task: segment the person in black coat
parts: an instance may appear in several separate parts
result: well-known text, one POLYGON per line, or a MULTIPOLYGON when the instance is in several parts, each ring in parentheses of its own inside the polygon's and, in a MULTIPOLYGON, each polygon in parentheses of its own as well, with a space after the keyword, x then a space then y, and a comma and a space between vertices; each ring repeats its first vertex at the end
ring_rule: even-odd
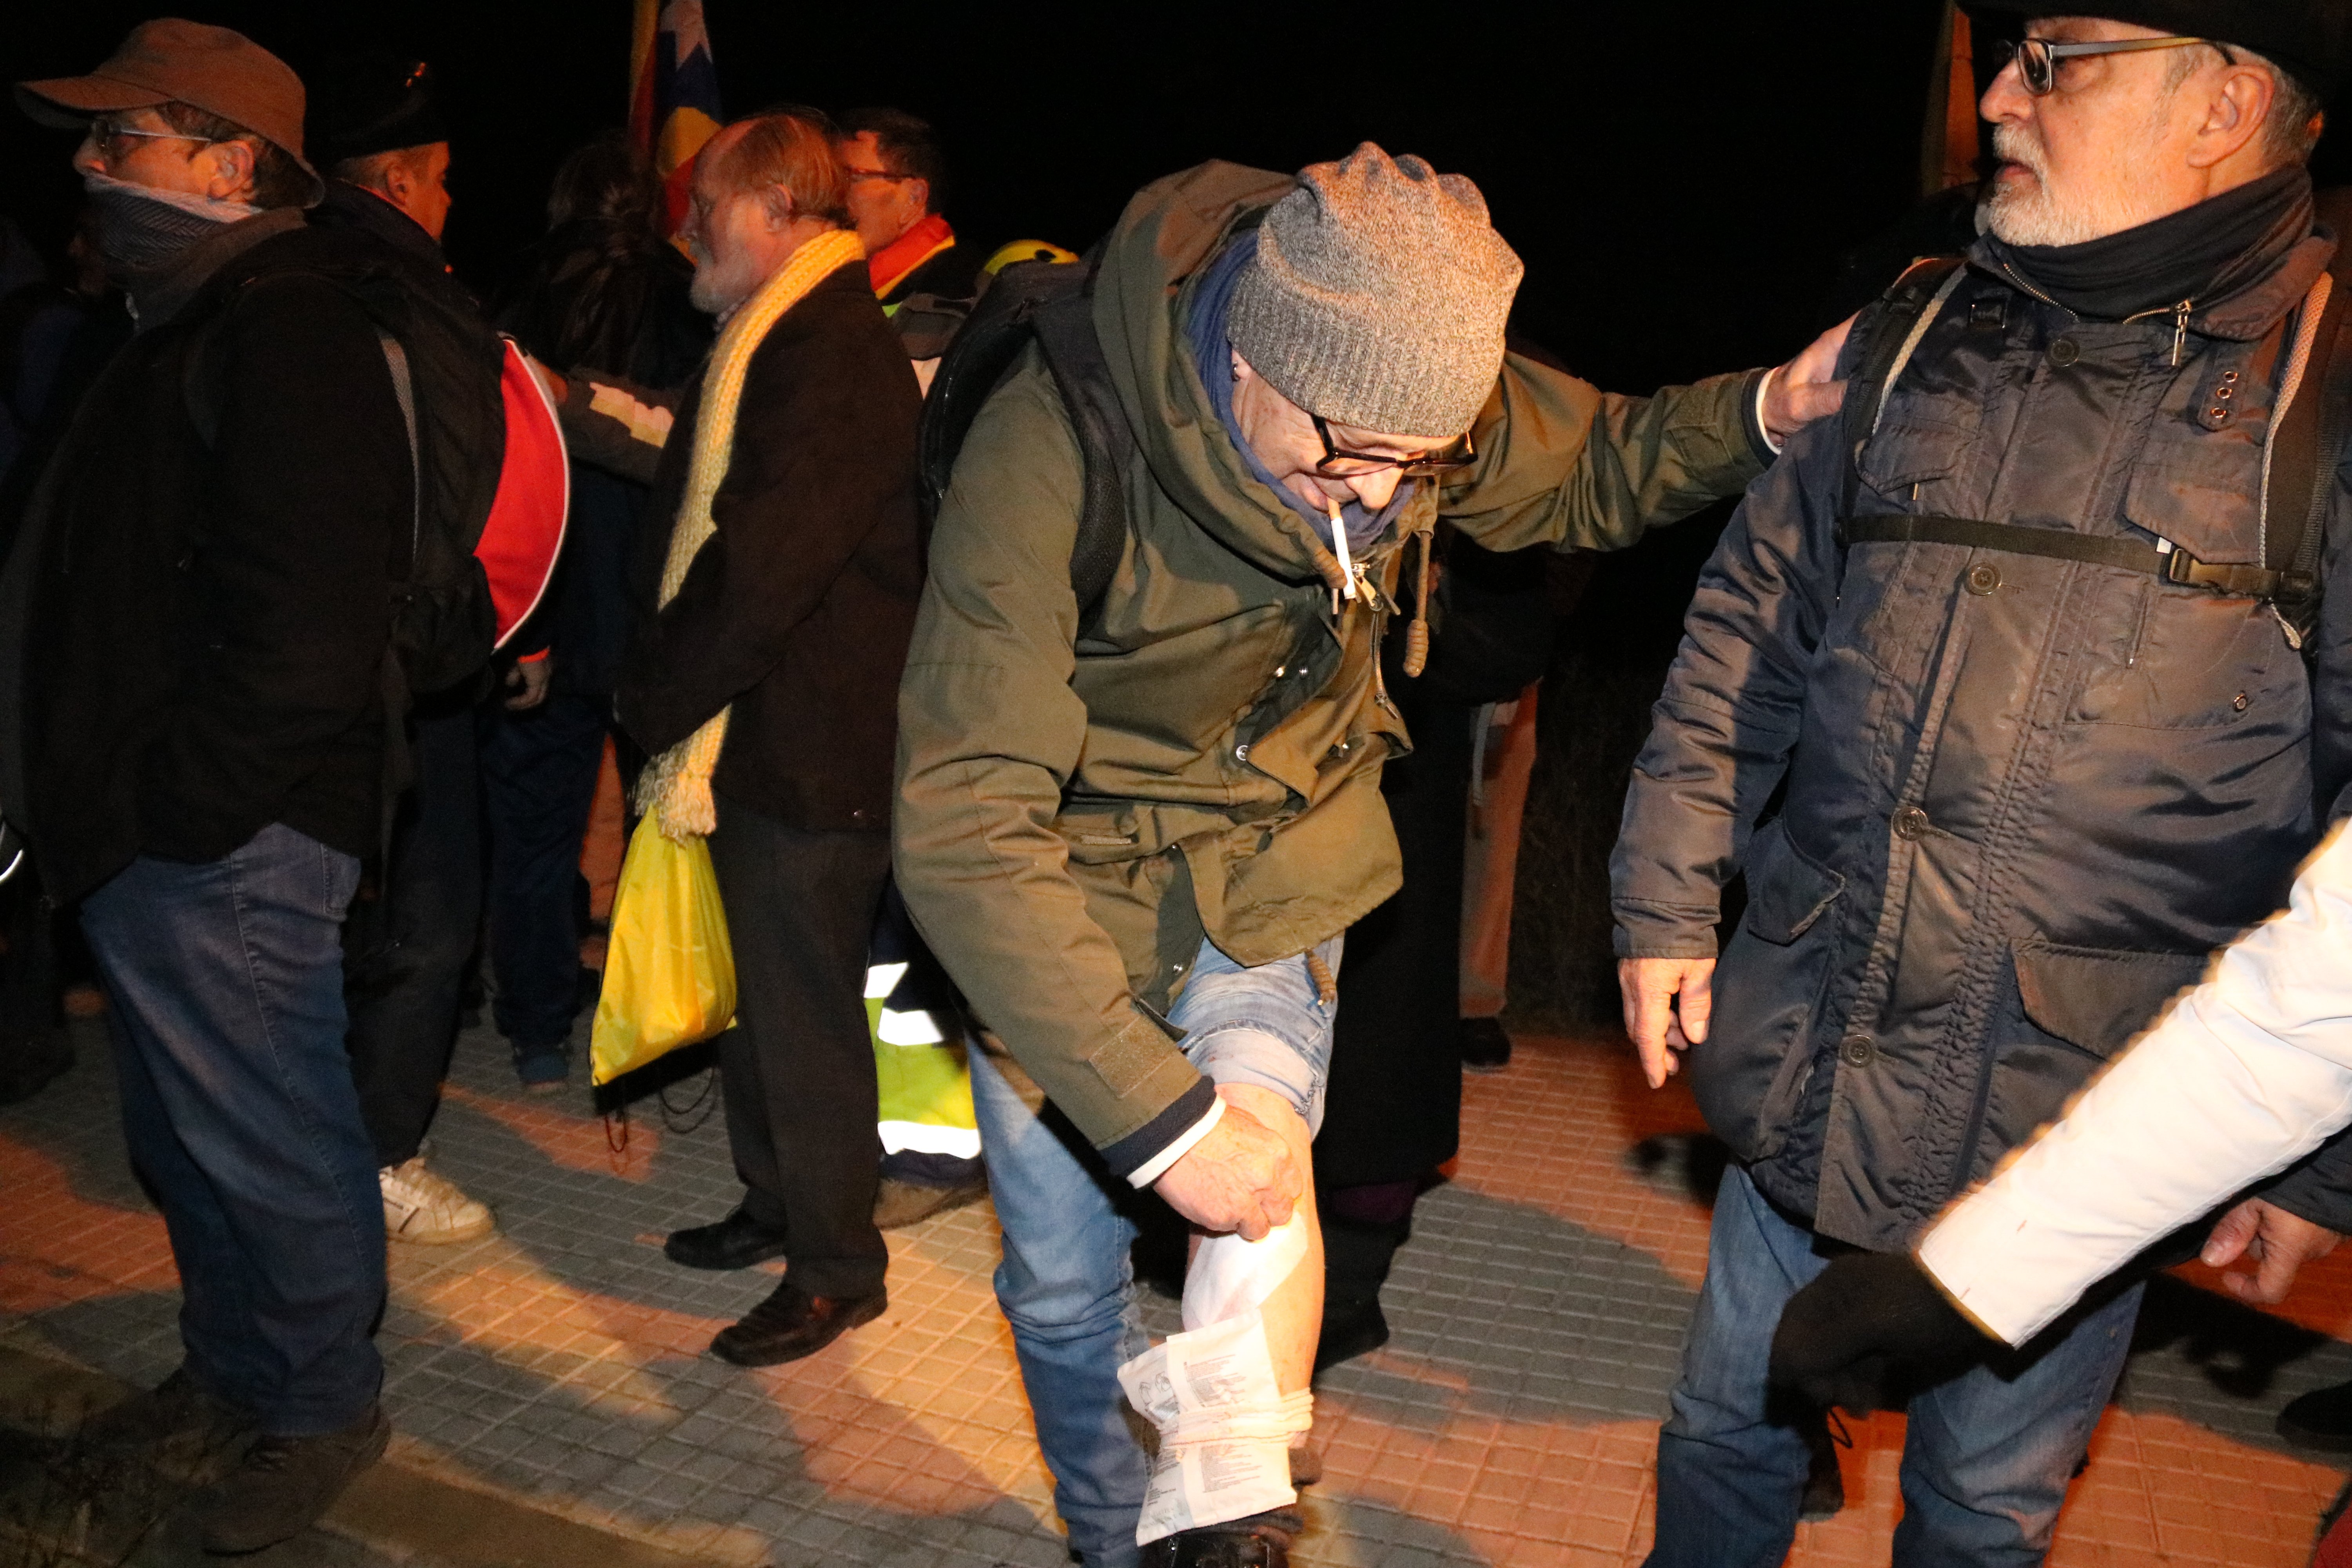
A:
POLYGON ((737 966, 738 1021, 719 1044, 730 1145, 747 1195, 726 1219, 673 1234, 667 1253, 686 1267, 730 1269, 783 1254, 789 1272, 772 1296, 713 1342, 718 1355, 748 1365, 804 1357, 883 1310, 887 1253, 873 1218, 879 1167, 876 1073, 863 997, 867 943, 887 873, 898 690, 922 579, 914 490, 918 386, 844 228, 843 182, 821 116, 798 110, 763 115, 725 130, 702 153, 696 176, 697 304, 728 320, 809 246, 842 258, 764 331, 742 371, 724 474, 709 503, 712 529, 666 599, 660 591, 689 495, 697 431, 731 385, 705 368, 672 400, 583 372, 571 378, 563 402, 577 454, 651 477, 656 499, 633 580, 639 620, 614 701, 621 724, 656 760, 725 711, 725 738, 709 781, 716 823, 709 837, 737 966))
POLYGON ((1327 1288, 1318 1370, 1375 1350, 1390 1334, 1379 1298, 1395 1252, 1409 1237, 1415 1199, 1458 1148, 1461 1100, 1460 960, 1466 817, 1478 708, 1517 696, 1544 672, 1555 624, 1541 558, 1549 550, 1498 554, 1451 535, 1436 578, 1430 661, 1418 679, 1403 674, 1402 616, 1384 652, 1385 678, 1415 743, 1412 755, 1388 764, 1381 784, 1398 836, 1402 863, 1402 889, 1349 931, 1324 1122, 1313 1151, 1324 1237, 1327 1288))
POLYGON ((345 1055, 339 928, 382 820, 393 585, 409 574, 412 459, 391 374, 368 312, 335 280, 351 258, 342 238, 303 225, 320 182, 301 158, 303 86, 285 65, 235 32, 170 19, 145 23, 92 75, 19 85, 17 101, 37 118, 83 132, 74 162, 98 207, 100 253, 132 300, 140 331, 93 385, 27 510, 0 583, 0 796, 32 844, 51 896, 80 902, 80 920, 103 982, 132 1165, 163 1210, 182 1285, 184 1363, 164 1384, 86 1423, 85 1447, 226 1452, 255 1440, 198 1508, 205 1548, 251 1552, 305 1530, 388 1441, 373 1330, 385 1300, 384 1244, 373 1160, 345 1055))
MULTIPOLYGON (((448 1244, 478 1238, 495 1226, 491 1210, 428 1166, 425 1142, 455 1047, 466 979, 473 959, 482 900, 479 781, 473 711, 483 679, 478 670, 448 689, 416 694, 405 731, 413 779, 396 806, 387 852, 363 884, 344 931, 348 1048, 375 1154, 387 1235, 407 1243, 448 1244)), ((475 317, 478 307, 450 274, 440 243, 451 204, 445 180, 451 152, 425 66, 419 61, 364 57, 344 64, 320 84, 307 132, 331 175, 311 223, 358 246, 412 298, 439 298, 446 311, 419 314, 411 332, 431 331, 434 321, 475 317)))
MULTIPOLYGON (((618 741, 624 778, 635 775, 635 746, 611 724, 613 695, 631 630, 628 564, 646 527, 648 487, 576 458, 571 465, 571 504, 557 574, 521 639, 544 639, 549 657, 518 668, 539 684, 479 711, 484 812, 489 848, 488 959, 495 978, 494 1021, 529 1077, 556 1080, 583 996, 581 856, 608 735, 618 741)), ((645 158, 615 130, 574 151, 559 170, 548 203, 549 229, 497 302, 498 323, 545 364, 602 366, 650 387, 675 388, 686 381, 711 341, 710 321, 688 300, 691 267, 656 231, 660 187, 645 158)))

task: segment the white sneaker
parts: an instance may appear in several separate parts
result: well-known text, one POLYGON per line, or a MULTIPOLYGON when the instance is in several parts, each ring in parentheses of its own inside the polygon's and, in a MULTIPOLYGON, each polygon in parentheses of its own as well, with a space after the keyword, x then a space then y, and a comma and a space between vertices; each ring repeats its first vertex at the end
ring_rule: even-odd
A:
POLYGON ((456 1184, 428 1169, 422 1152, 404 1163, 379 1169, 386 1235, 393 1240, 428 1245, 454 1244, 476 1239, 491 1233, 495 1225, 488 1206, 466 1195, 456 1184))

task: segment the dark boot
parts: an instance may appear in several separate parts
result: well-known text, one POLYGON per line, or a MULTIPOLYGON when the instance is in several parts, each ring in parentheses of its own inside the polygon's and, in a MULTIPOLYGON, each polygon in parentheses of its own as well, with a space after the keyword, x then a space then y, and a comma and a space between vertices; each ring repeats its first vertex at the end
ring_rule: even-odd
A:
POLYGON ((2278 1433, 2298 1447, 2326 1453, 2352 1453, 2352 1383, 2311 1391, 2290 1403, 2275 1420, 2278 1433))
POLYGON ((244 1554, 289 1540, 314 1525, 351 1482, 383 1456, 391 1428, 379 1405, 373 1405, 359 1420, 341 1431, 314 1436, 285 1437, 265 1436, 256 1442, 240 1463, 200 1502, 198 1513, 205 1552, 215 1554, 244 1554))
POLYGON ((1288 1510, 1277 1510, 1220 1524, 1185 1530, 1146 1545, 1141 1552, 1142 1568, 1287 1568, 1289 1549, 1303 1527, 1302 1516, 1288 1510))
POLYGON ((259 1430, 259 1419, 250 1411, 209 1393, 184 1365, 153 1390, 133 1395, 85 1420, 72 1439, 75 1450, 98 1458, 117 1459, 136 1456, 162 1474, 182 1481, 207 1482, 234 1464, 259 1430))
POLYGON ((1411 1217, 1386 1223, 1368 1223, 1341 1217, 1327 1205, 1322 1216, 1326 1281, 1323 1318, 1314 1370, 1318 1375, 1330 1367, 1370 1352, 1387 1342, 1391 1332, 1379 1299, 1396 1251, 1411 1235, 1411 1217))
POLYGON ((1508 1067, 1512 1055, 1512 1041, 1497 1019, 1487 1017, 1459 1019, 1458 1037, 1460 1057, 1465 1069, 1479 1073, 1499 1073, 1508 1067))

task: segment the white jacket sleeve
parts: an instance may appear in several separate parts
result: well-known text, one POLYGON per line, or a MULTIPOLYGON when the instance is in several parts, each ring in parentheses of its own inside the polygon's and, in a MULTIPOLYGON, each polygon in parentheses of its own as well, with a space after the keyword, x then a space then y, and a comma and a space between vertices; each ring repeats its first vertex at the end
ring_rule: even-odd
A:
POLYGON ((1917 1260, 1983 1329, 2018 1345, 2059 1316, 2091 1285, 2164 1235, 2208 1212, 2248 1185, 2293 1163, 2352 1121, 2352 836, 2341 826, 2301 870, 2287 910, 2225 950, 2210 973, 2074 1101, 2063 1119, 2011 1156, 1987 1184, 1951 1208, 1916 1247, 1917 1260))

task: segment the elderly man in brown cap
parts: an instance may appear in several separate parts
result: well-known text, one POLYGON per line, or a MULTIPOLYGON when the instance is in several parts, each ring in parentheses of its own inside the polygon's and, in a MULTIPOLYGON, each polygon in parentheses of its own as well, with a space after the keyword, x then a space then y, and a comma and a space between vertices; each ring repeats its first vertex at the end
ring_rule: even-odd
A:
POLYGON ((362 307, 330 279, 341 241, 303 224, 320 183, 302 156, 303 85, 282 62, 236 33, 181 21, 144 23, 91 75, 19 85, 18 102, 36 118, 83 132, 74 161, 92 196, 106 267, 131 296, 139 331, 96 384, 29 510, 0 584, 0 799, 27 837, 53 895, 74 902, 106 986, 130 1155, 164 1214, 183 1285, 184 1364, 160 1388, 104 1414, 82 1434, 94 1447, 160 1451, 215 1479, 199 1510, 208 1551, 254 1551, 305 1530, 387 1442, 373 1327, 384 1301, 384 1233, 374 1165, 345 1053, 339 931, 365 854, 382 833, 392 584, 412 528, 412 453, 385 350, 362 307))
MULTIPOLYGON (((1616 397, 1505 348, 1504 323, 1522 270, 1470 181, 1369 145, 1293 176, 1212 163, 1146 187, 1106 241, 1089 289, 1039 331, 1049 350, 1091 341, 1099 365, 1025 358, 978 410, 937 521, 928 584, 901 692, 896 872, 915 921, 987 1028, 971 1058, 974 1099, 1005 1247, 997 1282, 1073 1545, 1090 1568, 1284 1563, 1297 1524, 1288 1452, 1307 1436, 1323 1267, 1307 1170, 1328 1070, 1342 933, 1398 888, 1398 847, 1378 789, 1381 763, 1411 744, 1379 671, 1386 635, 1425 648, 1429 538, 1441 518, 1488 545, 1615 548, 1739 489, 1770 462, 1777 439, 1836 401, 1819 382, 1840 334, 1784 372, 1728 375, 1645 399, 1616 397), (1139 1356, 1127 1258, 1132 1203, 1149 1187, 1197 1228, 1181 1334, 1139 1356), (1076 565, 1106 542, 1090 492, 1121 495, 1107 582, 1079 590, 1076 565), (1161 1431, 1156 1470, 1129 1430, 1126 1399, 1161 1431), (1097 447, 1083 432, 1114 420, 1124 435, 1097 447)), ((932 395, 954 396, 951 363, 932 395)))

